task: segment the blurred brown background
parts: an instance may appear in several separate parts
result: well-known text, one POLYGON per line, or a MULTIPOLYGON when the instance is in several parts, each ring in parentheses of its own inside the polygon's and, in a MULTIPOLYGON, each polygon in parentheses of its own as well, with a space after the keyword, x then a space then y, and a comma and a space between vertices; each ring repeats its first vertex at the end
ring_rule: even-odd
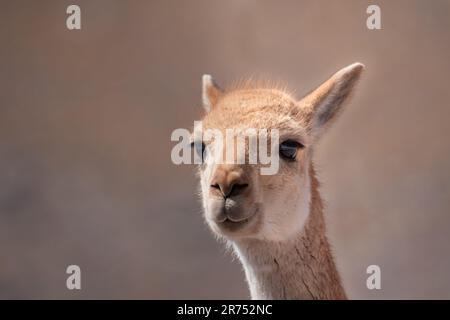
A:
POLYGON ((193 166, 174 166, 170 159, 172 129, 191 127, 200 114, 200 74, 211 72, 222 85, 249 74, 266 75, 283 80, 301 96, 341 67, 360 60, 367 68, 354 100, 318 147, 316 158, 326 200, 329 232, 339 267, 350 298, 450 298, 450 153, 449 142, 450 0, 419 1, 375 1, 382 9, 382 30, 370 31, 366 27, 368 1, 131 1, 10 1, 0 3, 0 298, 248 298, 242 267, 216 242, 202 220, 200 204, 196 195, 197 183, 193 166), (72 263, 82 268, 82 291, 67 291, 65 268, 72 263), (66 30, 66 7, 73 3, 81 5, 82 31, 66 30), (381 265, 383 290, 366 289, 366 267, 371 264, 381 265))

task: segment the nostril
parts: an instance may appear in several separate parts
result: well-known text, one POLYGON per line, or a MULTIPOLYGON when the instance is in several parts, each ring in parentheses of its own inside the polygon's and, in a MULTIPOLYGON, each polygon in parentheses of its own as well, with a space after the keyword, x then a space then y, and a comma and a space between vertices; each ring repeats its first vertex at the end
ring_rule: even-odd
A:
POLYGON ((237 183, 233 185, 227 197, 229 197, 240 194, 241 193, 249 186, 247 183, 237 183))
POLYGON ((246 188, 247 186, 248 188, 248 184, 246 183, 242 184, 235 184, 233 185, 233 189, 240 190, 242 190, 246 188))
POLYGON ((221 195, 225 198, 227 198, 238 195, 244 191, 249 185, 246 183, 234 183, 225 185, 218 183, 212 183, 210 186, 211 188, 216 190, 220 192, 221 195))

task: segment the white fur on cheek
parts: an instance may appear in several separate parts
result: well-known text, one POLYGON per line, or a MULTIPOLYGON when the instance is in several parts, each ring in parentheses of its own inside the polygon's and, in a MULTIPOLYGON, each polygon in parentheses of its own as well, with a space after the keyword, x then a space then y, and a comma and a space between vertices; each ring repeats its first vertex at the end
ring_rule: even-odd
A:
POLYGON ((262 229, 259 233, 259 237, 265 240, 274 241, 284 241, 296 236, 304 227, 309 214, 310 208, 311 193, 310 178, 308 174, 304 176, 298 176, 295 182, 297 189, 294 193, 291 189, 288 196, 286 199, 280 199, 279 195, 285 192, 285 190, 279 190, 279 193, 274 195, 274 199, 266 199, 264 207, 264 220, 262 229))
POLYGON ((204 168, 202 170, 200 175, 202 192, 202 196, 204 211, 206 217, 209 210, 209 196, 210 182, 213 176, 215 169, 217 161, 217 156, 218 152, 215 152, 214 144, 211 144, 207 149, 206 159, 204 159, 205 163, 203 164, 204 168))

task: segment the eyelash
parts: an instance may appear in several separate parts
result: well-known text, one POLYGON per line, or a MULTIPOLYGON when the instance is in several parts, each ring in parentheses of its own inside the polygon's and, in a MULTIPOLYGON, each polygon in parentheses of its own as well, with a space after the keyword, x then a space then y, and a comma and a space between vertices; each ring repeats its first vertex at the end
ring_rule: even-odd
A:
POLYGON ((298 151, 299 150, 304 148, 304 145, 294 140, 289 139, 282 142, 279 147, 279 152, 281 157, 288 161, 295 161, 298 151))
MULTIPOLYGON (((299 149, 304 149, 305 146, 301 143, 297 141, 289 139, 280 143, 279 149, 279 153, 281 157, 288 161, 295 161, 299 149)), ((196 149, 197 154, 203 159, 206 148, 205 144, 202 141, 201 145, 201 153, 199 153, 200 150, 196 149)), ((190 147, 195 148, 196 147, 196 143, 192 142, 190 147)))
POLYGON ((201 153, 200 155, 199 152, 200 150, 196 149, 195 148, 197 145, 195 141, 193 142, 191 142, 191 148, 194 148, 197 153, 203 160, 204 156, 204 153, 206 149, 206 147, 204 143, 202 141, 201 146, 201 153))

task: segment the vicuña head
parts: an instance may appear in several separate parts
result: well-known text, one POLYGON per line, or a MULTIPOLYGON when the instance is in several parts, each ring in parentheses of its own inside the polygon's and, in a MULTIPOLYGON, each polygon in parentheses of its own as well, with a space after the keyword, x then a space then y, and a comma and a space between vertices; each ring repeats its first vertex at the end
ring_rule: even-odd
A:
MULTIPOLYGON (((245 85, 226 92, 220 89, 209 75, 203 75, 203 106, 207 112, 202 121, 202 131, 209 129, 224 133, 228 129, 234 129, 238 132, 250 128, 260 129, 270 132, 276 129, 280 138, 276 143, 279 160, 278 173, 270 175, 262 175, 260 171, 263 164, 235 163, 218 162, 213 160, 223 153, 227 146, 212 139, 203 139, 201 151, 205 160, 199 167, 204 217, 214 233, 230 242, 244 267, 252 298, 261 299, 342 298, 346 297, 333 261, 326 236, 321 201, 312 161, 313 151, 319 139, 341 112, 344 104, 350 95, 363 69, 363 64, 356 63, 340 70, 316 89, 300 100, 281 89, 245 85)), ((249 150, 250 141, 246 141, 246 150, 249 150)))

